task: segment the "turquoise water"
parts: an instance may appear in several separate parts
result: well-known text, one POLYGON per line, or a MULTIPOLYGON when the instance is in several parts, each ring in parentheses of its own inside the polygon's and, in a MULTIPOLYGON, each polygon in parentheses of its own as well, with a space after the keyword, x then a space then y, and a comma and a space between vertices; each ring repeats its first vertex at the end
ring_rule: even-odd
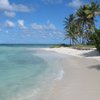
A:
POLYGON ((55 56, 52 53, 48 54, 49 53, 38 49, 34 49, 33 47, 20 47, 16 46, 12 47, 4 46, 0 46, 0 100, 43 100, 43 94, 45 94, 47 89, 58 76, 59 72, 60 72, 60 68, 55 56))

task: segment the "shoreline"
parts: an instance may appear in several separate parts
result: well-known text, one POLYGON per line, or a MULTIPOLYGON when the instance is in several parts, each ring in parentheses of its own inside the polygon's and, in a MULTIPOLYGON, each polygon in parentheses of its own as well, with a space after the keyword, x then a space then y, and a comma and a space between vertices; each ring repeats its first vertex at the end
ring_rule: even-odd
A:
POLYGON ((42 50, 56 52, 57 53, 71 55, 72 56, 81 57, 93 59, 100 60, 100 53, 95 49, 97 48, 93 48, 89 50, 79 50, 67 47, 62 47, 60 48, 42 48, 42 50))
POLYGON ((48 97, 50 97, 46 100, 99 100, 100 98, 100 66, 100 57, 96 55, 98 55, 98 54, 95 49, 91 50, 79 50, 68 48, 42 48, 42 50, 50 52, 55 52, 59 54, 66 54, 63 59, 62 57, 61 64, 64 71, 63 76, 59 81, 59 79, 55 81, 55 83, 52 88, 48 97), (85 56, 81 56, 85 53, 88 54, 88 53, 90 54, 87 58, 86 54, 85 56), (88 52, 94 52, 92 54, 88 52))

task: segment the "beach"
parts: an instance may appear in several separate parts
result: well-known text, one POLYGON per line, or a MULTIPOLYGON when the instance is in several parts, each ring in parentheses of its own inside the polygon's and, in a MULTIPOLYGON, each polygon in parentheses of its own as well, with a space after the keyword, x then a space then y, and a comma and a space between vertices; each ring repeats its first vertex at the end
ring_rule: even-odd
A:
POLYGON ((62 47, 60 48, 43 48, 43 50, 57 52, 55 53, 65 54, 78 57, 83 57, 93 59, 100 60, 100 53, 95 49, 97 48, 92 48, 89 50, 80 50, 66 47, 62 47))
POLYGON ((91 50, 79 50, 67 48, 46 48, 43 50, 55 52, 63 55, 63 54, 67 56, 63 58, 62 57, 61 63, 64 71, 63 78, 59 80, 56 80, 55 84, 54 85, 50 94, 49 93, 49 98, 46 100, 100 100, 100 57, 95 49, 91 50), (94 53, 91 53, 92 52, 94 53))
POLYGON ((0 49, 0 77, 1 75, 0 79, 0 100, 99 100, 100 96, 100 61, 98 53, 95 49, 89 50, 79 50, 68 48, 50 48, 48 47, 44 48, 39 48, 32 46, 25 46, 27 45, 22 46, 18 46, 14 45, 13 47, 8 45, 6 46, 1 46, 0 49), (85 53, 85 56, 81 56, 84 55, 85 53))
POLYGON ((0 19, 0 100, 100 100, 100 0, 0 0, 0 14, 1 12, 0 19))

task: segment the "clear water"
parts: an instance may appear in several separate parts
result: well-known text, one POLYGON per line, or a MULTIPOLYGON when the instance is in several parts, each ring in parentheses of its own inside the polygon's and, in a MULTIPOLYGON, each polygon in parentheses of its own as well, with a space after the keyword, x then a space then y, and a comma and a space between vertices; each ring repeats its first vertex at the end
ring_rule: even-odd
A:
POLYGON ((60 66, 57 61, 56 58, 56 56, 52 53, 45 52, 38 49, 29 49, 34 47, 20 47, 16 46, 12 47, 4 46, 0 46, 0 100, 43 100, 43 93, 46 94, 46 90, 48 91, 47 89, 58 76, 58 75, 60 71, 60 66))

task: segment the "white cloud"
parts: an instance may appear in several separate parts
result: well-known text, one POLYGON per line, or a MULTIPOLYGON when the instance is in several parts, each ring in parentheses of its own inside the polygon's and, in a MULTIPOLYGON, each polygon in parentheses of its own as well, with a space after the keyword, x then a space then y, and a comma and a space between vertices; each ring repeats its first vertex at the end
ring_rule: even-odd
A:
POLYGON ((12 8, 12 7, 9 2, 8 0, 0 0, 0 9, 3 10, 11 10, 12 8))
POLYGON ((14 11, 23 12, 30 12, 31 9, 28 7, 22 4, 12 4, 12 7, 14 11))
POLYGON ((31 29, 28 30, 24 30, 24 33, 27 34, 32 34, 29 36, 34 36, 35 38, 39 37, 44 38, 48 38, 48 37, 52 39, 58 39, 56 38, 60 39, 63 39, 64 37, 63 33, 53 24, 49 22, 45 23, 47 24, 39 24, 35 23, 31 24, 31 29))
POLYGON ((37 30, 43 30, 43 26, 36 23, 34 23, 31 25, 32 29, 37 30))
POLYGON ((45 25, 44 24, 44 29, 49 30, 56 30, 56 29, 55 25, 49 22, 45 25))
POLYGON ((64 0, 41 0, 46 4, 61 4, 63 1, 64 0))
POLYGON ((11 28, 15 27, 15 24, 11 21, 7 20, 5 23, 5 26, 9 28, 11 28))
POLYGON ((71 7, 78 8, 82 5, 83 5, 83 2, 80 0, 72 0, 68 5, 71 7))
POLYGON ((20 29, 25 29, 26 28, 24 24, 24 20, 18 20, 18 25, 20 29))
POLYGON ((0 10, 5 10, 12 11, 25 12, 29 12, 31 9, 28 7, 22 4, 13 4, 15 3, 12 4, 8 1, 10 0, 0 0, 0 10))
POLYGON ((40 24, 34 23, 31 25, 32 29, 37 30, 43 30, 41 31, 50 30, 56 30, 56 29, 55 25, 54 25, 49 22, 47 23, 42 25, 40 24))
POLYGON ((4 14, 9 17, 15 17, 16 13, 11 11, 5 11, 4 14))

